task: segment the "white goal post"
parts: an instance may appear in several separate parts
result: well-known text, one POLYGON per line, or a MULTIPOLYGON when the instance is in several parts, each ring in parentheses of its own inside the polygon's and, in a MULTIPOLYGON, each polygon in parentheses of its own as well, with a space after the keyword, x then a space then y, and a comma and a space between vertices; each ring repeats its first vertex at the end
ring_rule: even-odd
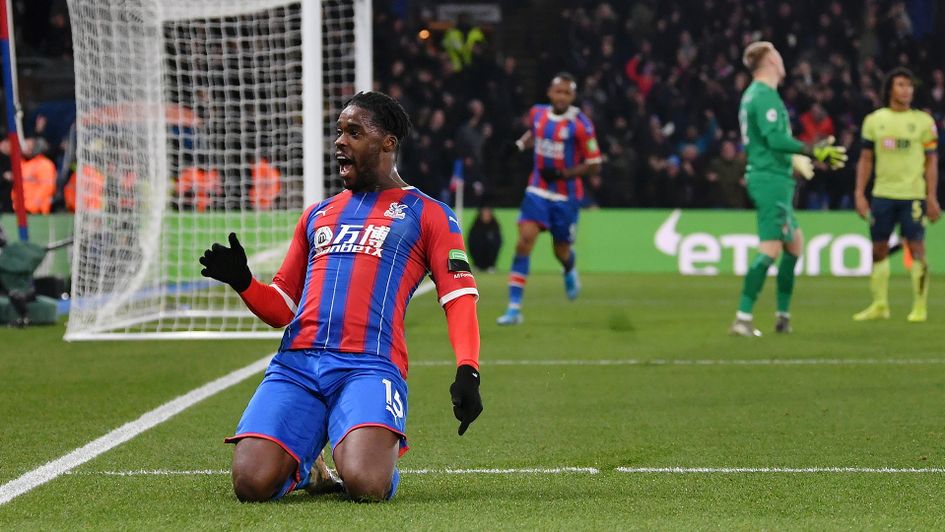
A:
POLYGON ((75 233, 72 270, 72 298, 66 340, 107 339, 257 338, 282 336, 251 314, 230 288, 200 276, 199 255, 214 242, 225 243, 229 232, 238 233, 256 277, 267 282, 279 267, 303 207, 342 189, 333 154, 334 123, 344 101, 372 84, 371 0, 68 0, 73 33, 77 110, 77 166, 75 233))

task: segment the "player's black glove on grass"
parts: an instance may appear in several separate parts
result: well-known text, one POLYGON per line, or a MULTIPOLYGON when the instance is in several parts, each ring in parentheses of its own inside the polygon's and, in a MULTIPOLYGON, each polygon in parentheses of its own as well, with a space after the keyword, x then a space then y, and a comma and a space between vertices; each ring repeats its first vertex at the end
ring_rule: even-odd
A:
POLYGON ((465 433, 469 425, 479 416, 483 409, 479 388, 480 379, 478 370, 468 365, 462 365, 457 368, 455 382, 449 387, 455 416, 460 422, 458 432, 460 436, 465 433))
POLYGON ((234 233, 230 233, 229 238, 230 247, 228 248, 218 243, 214 243, 211 248, 206 250, 199 261, 204 267, 201 271, 202 275, 228 284, 239 293, 243 292, 251 285, 252 275, 247 263, 246 253, 234 233))
POLYGON ((563 174, 562 170, 555 168, 545 168, 540 170, 540 174, 543 180, 550 182, 566 179, 568 178, 563 174))

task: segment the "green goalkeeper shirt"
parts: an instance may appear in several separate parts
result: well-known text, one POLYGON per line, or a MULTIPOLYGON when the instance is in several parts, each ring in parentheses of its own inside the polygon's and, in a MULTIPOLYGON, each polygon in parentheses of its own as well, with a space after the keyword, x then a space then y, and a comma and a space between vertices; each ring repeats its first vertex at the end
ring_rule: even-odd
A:
POLYGON ((875 162, 875 180, 873 188, 873 196, 893 199, 926 199, 925 164, 926 153, 935 153, 937 146, 937 132, 934 120, 931 116, 924 112, 912 109, 900 112, 884 107, 873 112, 864 119, 861 133, 864 148, 873 150, 875 162))
POLYGON ((749 183, 781 178, 792 180, 792 155, 803 151, 805 144, 792 137, 790 123, 787 111, 777 91, 765 83, 755 80, 749 86, 742 95, 739 111, 739 118, 742 140, 747 156, 746 179, 749 183))

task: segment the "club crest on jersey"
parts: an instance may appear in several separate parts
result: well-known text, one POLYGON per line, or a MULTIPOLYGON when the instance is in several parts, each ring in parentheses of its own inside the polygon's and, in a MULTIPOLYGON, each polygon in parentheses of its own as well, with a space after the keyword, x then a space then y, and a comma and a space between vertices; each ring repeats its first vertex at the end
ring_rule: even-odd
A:
POLYGON ((314 240, 314 246, 317 248, 322 248, 330 244, 333 237, 333 234, 331 228, 327 226, 323 226, 318 228, 315 233, 314 240))
POLYGON ((343 224, 339 227, 337 235, 334 235, 329 227, 321 227, 316 232, 316 257, 330 253, 361 253, 378 257, 382 257, 383 245, 390 231, 390 227, 370 224, 366 227, 358 224, 343 224))
POLYGON ((394 202, 389 205, 389 207, 384 213, 384 215, 390 218, 395 219, 404 219, 405 215, 404 211, 407 207, 407 205, 394 202))

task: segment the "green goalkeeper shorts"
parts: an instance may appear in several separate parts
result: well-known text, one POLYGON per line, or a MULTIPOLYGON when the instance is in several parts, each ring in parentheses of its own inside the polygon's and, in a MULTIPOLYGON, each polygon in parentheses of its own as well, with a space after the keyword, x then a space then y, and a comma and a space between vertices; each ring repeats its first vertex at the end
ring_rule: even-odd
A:
POLYGON ((794 184, 793 178, 789 180, 782 177, 769 177, 765 176, 760 178, 754 176, 748 180, 748 192, 756 208, 757 216, 758 235, 761 241, 777 240, 789 243, 793 239, 794 231, 800 227, 793 208, 794 184))

